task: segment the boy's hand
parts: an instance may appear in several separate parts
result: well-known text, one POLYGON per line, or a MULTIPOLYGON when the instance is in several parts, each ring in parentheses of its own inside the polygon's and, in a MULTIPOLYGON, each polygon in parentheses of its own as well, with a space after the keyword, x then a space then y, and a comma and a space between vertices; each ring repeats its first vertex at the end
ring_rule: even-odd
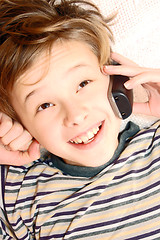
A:
POLYGON ((108 66, 104 66, 103 70, 105 74, 114 75, 124 75, 130 77, 130 80, 125 83, 125 87, 128 89, 132 89, 139 85, 143 86, 147 92, 148 96, 148 102, 142 103, 134 103, 133 106, 133 112, 135 113, 139 113, 147 115, 151 115, 156 117, 160 117, 160 69, 156 69, 140 67, 136 64, 128 59, 119 54, 115 53, 114 52, 111 56, 113 60, 121 64, 119 65, 114 66, 112 65, 108 66))
POLYGON ((6 115, 0 112, 0 164, 11 165, 23 165, 33 161, 39 158, 40 156, 39 144, 36 140, 32 140, 32 136, 30 135, 28 131, 27 131, 17 122, 11 121, 13 120, 6 115))

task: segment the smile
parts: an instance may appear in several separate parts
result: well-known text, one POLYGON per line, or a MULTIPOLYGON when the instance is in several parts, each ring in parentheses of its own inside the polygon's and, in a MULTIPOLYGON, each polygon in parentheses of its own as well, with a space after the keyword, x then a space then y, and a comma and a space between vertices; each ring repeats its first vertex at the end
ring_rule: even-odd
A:
POLYGON ((73 144, 87 144, 93 141, 96 135, 97 135, 101 128, 102 124, 102 122, 100 125, 91 129, 87 132, 86 133, 79 136, 69 141, 73 144))

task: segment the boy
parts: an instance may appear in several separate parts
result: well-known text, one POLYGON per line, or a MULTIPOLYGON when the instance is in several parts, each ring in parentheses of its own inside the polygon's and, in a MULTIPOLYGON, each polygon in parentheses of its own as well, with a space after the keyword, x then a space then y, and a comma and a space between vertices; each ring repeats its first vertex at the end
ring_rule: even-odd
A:
POLYGON ((29 1, 14 0, 10 1, 1 1, 0 6, 2 14, 0 18, 2 28, 0 53, 2 57, 1 66, 1 111, 23 124, 33 137, 51 153, 45 157, 20 167, 9 167, 3 185, 3 192, 6 221, 2 220, 1 227, 1 235, 7 239, 129 239, 158 238, 160 234, 159 226, 160 222, 160 203, 159 179, 160 175, 159 156, 160 151, 159 144, 160 132, 158 122, 149 129, 137 133, 139 128, 130 122, 124 132, 119 135, 120 119, 115 114, 108 99, 110 86, 109 74, 116 74, 129 75, 132 79, 125 84, 128 89, 137 84, 145 84, 150 94, 150 102, 144 107, 140 105, 133 105, 138 110, 141 106, 141 112, 146 109, 148 113, 159 117, 159 107, 156 103, 159 99, 159 70, 155 70, 140 68, 133 63, 118 55, 112 53, 112 59, 119 62, 122 66, 103 66, 110 63, 110 47, 111 34, 103 18, 96 7, 84 1, 62 1, 57 3, 53 1, 29 1), (152 77, 152 83, 150 83, 150 73, 152 77))

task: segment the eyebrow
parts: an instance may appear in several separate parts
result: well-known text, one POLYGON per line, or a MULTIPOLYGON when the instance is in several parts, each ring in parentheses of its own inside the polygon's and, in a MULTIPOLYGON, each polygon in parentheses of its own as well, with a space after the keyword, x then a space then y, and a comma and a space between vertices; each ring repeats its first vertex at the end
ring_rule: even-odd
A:
MULTIPOLYGON (((72 67, 65 72, 65 74, 67 74, 68 76, 68 74, 76 69, 82 67, 86 67, 90 65, 88 64, 81 63, 79 64, 78 64, 72 67)), ((37 90, 36 88, 35 90, 34 90, 27 94, 24 100, 24 103, 26 103, 30 97, 34 95, 37 90)), ((39 82, 39 81, 40 80, 36 81, 39 82)))
POLYGON ((88 67, 90 65, 88 64, 81 63, 79 64, 78 64, 72 67, 66 71, 66 74, 68 74, 78 68, 83 67, 88 67))
POLYGON ((29 98, 33 95, 35 95, 33 94, 37 91, 35 90, 32 91, 28 94, 27 94, 25 98, 24 103, 26 103, 29 98))

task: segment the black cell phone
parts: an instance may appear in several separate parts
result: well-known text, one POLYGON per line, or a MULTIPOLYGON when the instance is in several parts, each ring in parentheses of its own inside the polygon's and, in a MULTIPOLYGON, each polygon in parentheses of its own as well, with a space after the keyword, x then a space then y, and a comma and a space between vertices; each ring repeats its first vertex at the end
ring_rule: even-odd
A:
MULTIPOLYGON (((132 113, 133 97, 133 92, 132 90, 128 90, 124 87, 124 83, 130 79, 126 76, 118 75, 111 75, 111 94, 112 94, 111 98, 112 104, 111 104, 113 109, 114 109, 120 118, 124 119, 128 118, 131 114, 132 113), (114 102, 115 104, 112 103, 114 102)), ((119 65, 119 64, 114 62, 113 64, 115 65, 119 65)))

